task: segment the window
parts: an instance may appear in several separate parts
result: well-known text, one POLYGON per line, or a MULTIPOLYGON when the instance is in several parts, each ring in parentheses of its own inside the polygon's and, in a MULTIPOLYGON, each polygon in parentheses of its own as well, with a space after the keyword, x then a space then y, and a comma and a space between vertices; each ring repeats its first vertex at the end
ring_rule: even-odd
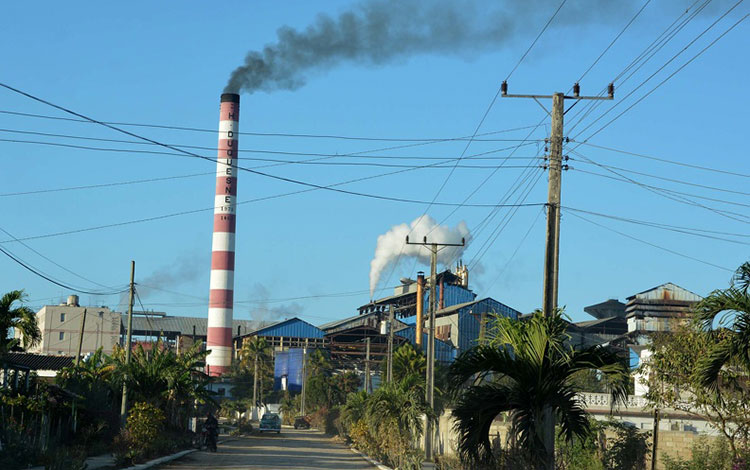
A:
POLYGON ((59 332, 59 340, 64 340, 64 337, 65 333, 63 332, 59 332))
POLYGON ((61 323, 65 322, 65 313, 60 313, 60 321, 61 323))

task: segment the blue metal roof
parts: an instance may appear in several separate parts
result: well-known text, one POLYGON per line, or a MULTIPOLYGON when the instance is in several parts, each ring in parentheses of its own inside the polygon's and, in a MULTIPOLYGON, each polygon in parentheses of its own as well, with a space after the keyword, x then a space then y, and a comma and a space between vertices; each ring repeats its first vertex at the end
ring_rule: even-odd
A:
MULTIPOLYGON (((456 350, 451 344, 436 338, 435 341, 435 358, 437 362, 447 364, 453 361, 456 356, 456 350)), ((416 346, 416 329, 414 325, 412 325, 395 332, 395 335, 407 339, 412 345, 416 346)), ((428 342, 429 338, 427 333, 423 333, 422 342, 423 348, 428 342)))
POLYGON ((277 337, 308 338, 323 338, 325 333, 317 327, 296 317, 273 324, 256 331, 254 334, 258 336, 277 337))

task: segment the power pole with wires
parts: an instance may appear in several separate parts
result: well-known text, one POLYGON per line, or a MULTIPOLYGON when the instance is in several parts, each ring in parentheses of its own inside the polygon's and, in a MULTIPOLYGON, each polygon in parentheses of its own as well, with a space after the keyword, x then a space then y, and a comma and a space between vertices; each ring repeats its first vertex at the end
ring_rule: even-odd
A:
POLYGON ((552 95, 531 95, 507 94, 508 86, 505 80, 501 86, 501 96, 515 98, 532 98, 543 108, 551 118, 552 124, 549 141, 549 162, 545 166, 549 171, 545 260, 543 298, 543 311, 545 315, 551 315, 557 307, 558 303, 559 248, 560 228, 561 180, 562 170, 568 170, 568 165, 562 162, 567 160, 567 156, 563 158, 563 127, 565 110, 564 105, 564 100, 612 100, 614 96, 614 86, 611 82, 608 87, 608 96, 581 96, 579 83, 574 83, 572 96, 557 92, 552 95), (551 112, 538 100, 552 98, 552 110, 551 112))
MULTIPOLYGON (((430 298, 429 325, 429 332, 427 348, 426 383, 425 397, 429 407, 434 411, 434 379, 435 357, 435 328, 437 305, 437 294, 436 290, 437 276, 437 254, 440 248, 450 247, 465 246, 465 239, 462 239, 460 244, 428 242, 425 235, 423 241, 414 243, 409 241, 408 235, 406 239, 406 245, 422 245, 428 247, 431 252, 430 298)), ((432 440, 433 438, 433 422, 428 418, 425 429, 425 454, 427 460, 432 460, 433 456, 432 440)), ((422 334, 418 330, 416 334, 422 334)))
MULTIPOLYGON (((560 230, 561 181, 562 170, 568 170, 568 165, 562 162, 567 160, 567 156, 563 157, 563 148, 564 136, 563 127, 565 110, 564 105, 564 100, 612 100, 614 96, 614 86, 611 82, 608 87, 608 96, 580 96, 580 83, 574 83, 572 97, 556 91, 553 95, 512 95, 507 93, 508 89, 507 81, 503 81, 501 87, 501 97, 532 98, 543 108, 551 118, 552 126, 549 141, 549 162, 546 166, 549 170, 546 240, 543 297, 543 315, 552 316, 558 307, 559 248, 560 230), (552 98, 552 110, 551 112, 538 100, 552 98)), ((547 408, 544 412, 544 443, 547 450, 552 451, 554 447, 554 431, 555 425, 553 409, 547 408)), ((546 452, 545 464, 548 469, 554 469, 554 452, 546 452)))
MULTIPOLYGON (((131 354, 132 330, 132 320, 135 289, 134 277, 135 273, 135 261, 131 261, 131 269, 129 293, 129 300, 128 315, 127 330, 125 346, 125 361, 126 367, 129 363, 131 354)), ((126 424, 128 391, 127 386, 127 376, 125 376, 123 383, 122 398, 120 415, 121 425, 124 428, 126 424)))

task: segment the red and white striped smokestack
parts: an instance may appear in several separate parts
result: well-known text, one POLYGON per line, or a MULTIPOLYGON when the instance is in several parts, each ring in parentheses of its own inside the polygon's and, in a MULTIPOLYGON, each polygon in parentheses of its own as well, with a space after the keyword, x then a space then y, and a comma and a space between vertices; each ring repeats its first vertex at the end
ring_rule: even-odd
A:
POLYGON ((229 370, 232 357, 232 329, 235 250, 236 208, 237 184, 237 161, 239 118, 239 94, 226 93, 221 96, 215 201, 208 319, 207 348, 211 351, 207 358, 207 372, 213 376, 221 375, 229 370))

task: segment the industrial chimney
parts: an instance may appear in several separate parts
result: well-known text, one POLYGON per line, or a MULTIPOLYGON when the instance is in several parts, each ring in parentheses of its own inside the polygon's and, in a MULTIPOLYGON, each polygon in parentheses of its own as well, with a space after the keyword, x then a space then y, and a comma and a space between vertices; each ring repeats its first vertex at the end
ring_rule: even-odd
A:
POLYGON ((239 94, 226 93, 221 95, 214 217, 208 317, 207 348, 211 351, 207 358, 207 373, 213 376, 219 376, 228 371, 232 357, 232 332, 236 213, 237 179, 237 161, 239 121, 239 94))

